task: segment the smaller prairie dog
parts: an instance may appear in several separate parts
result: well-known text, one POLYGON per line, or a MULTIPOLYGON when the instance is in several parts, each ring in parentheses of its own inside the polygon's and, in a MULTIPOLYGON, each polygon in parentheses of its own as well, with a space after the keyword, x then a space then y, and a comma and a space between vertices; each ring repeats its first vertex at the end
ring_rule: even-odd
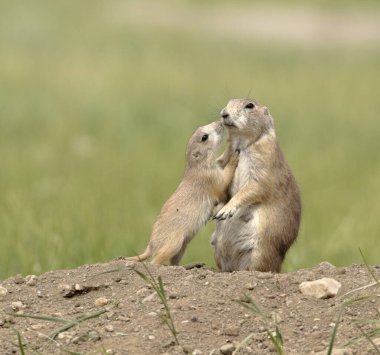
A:
POLYGON ((215 217, 218 221, 212 241, 215 251, 215 259, 218 266, 222 271, 250 270, 280 272, 281 266, 286 253, 296 238, 299 230, 301 214, 301 204, 300 193, 295 179, 281 150, 276 136, 273 119, 266 107, 251 99, 231 99, 221 113, 222 120, 229 132, 229 145, 222 157, 218 160, 222 166, 228 161, 229 157, 236 149, 240 150, 239 161, 229 191, 231 198, 215 217))
POLYGON ((184 176, 177 189, 164 205, 154 224, 149 244, 143 254, 133 257, 127 258, 127 260, 142 261, 152 257, 151 264, 177 265, 184 254, 187 245, 202 226, 206 224, 213 212, 214 207, 225 198, 225 194, 232 179, 238 160, 238 153, 231 154, 231 158, 223 169, 216 161, 216 153, 223 139, 223 124, 218 121, 199 128, 194 132, 187 145, 186 152, 186 166, 184 176))

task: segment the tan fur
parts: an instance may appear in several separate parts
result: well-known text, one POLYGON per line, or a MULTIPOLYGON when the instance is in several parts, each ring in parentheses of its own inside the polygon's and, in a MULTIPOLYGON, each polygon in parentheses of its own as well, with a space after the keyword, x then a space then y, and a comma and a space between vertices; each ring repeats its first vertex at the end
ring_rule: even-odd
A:
POLYGON ((238 160, 236 153, 232 153, 228 163, 223 169, 216 161, 216 152, 223 138, 223 124, 219 122, 214 122, 196 130, 188 142, 186 152, 186 167, 184 176, 177 189, 164 205, 154 225, 149 244, 144 253, 139 256, 128 258, 128 260, 142 261, 152 257, 151 264, 178 265, 187 245, 202 226, 206 224, 212 214, 215 205, 222 201, 231 182, 238 160), (202 141, 203 135, 208 135, 208 140, 202 141))
POLYGON ((229 101, 225 109, 221 112, 222 120, 229 131, 229 144, 228 148, 219 160, 221 166, 225 165, 234 149, 240 149, 239 162, 230 189, 231 199, 218 213, 215 217, 218 221, 212 240, 215 250, 216 263, 222 271, 249 270, 280 272, 281 267, 285 254, 297 236, 300 224, 301 210, 301 203, 299 189, 277 141, 272 118, 267 108, 250 99, 234 99, 229 101), (253 104, 253 108, 245 106, 253 104))

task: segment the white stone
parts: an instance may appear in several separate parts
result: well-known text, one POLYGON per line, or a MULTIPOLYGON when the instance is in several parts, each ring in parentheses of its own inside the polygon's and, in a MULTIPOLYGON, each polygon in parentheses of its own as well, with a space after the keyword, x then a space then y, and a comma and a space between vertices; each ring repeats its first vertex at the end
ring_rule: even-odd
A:
POLYGON ((341 286, 341 283, 331 278, 323 278, 318 280, 312 281, 308 281, 302 282, 299 286, 300 291, 304 294, 308 296, 312 296, 317 298, 322 299, 330 298, 336 296, 341 286))

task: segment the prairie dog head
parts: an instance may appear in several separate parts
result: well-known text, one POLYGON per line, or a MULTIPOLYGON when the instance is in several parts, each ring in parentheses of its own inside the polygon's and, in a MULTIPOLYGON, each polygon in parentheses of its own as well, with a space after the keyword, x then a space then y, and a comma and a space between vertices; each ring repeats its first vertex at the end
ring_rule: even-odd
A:
POLYGON ((200 164, 210 165, 214 162, 217 151, 220 146, 223 139, 223 135, 224 131, 222 122, 216 121, 207 125, 197 128, 191 137, 187 145, 186 152, 186 156, 187 166, 190 167, 200 164))
POLYGON ((221 112, 221 119, 224 125, 228 128, 230 133, 248 136, 256 140, 264 133, 269 132, 270 129, 273 129, 273 120, 267 107, 260 105, 256 100, 248 99, 231 99, 226 106, 221 112))

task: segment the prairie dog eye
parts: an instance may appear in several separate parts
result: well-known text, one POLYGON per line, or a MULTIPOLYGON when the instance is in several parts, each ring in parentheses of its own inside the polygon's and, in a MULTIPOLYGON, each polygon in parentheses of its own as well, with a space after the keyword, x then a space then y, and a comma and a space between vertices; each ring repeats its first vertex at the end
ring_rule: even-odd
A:
POLYGON ((206 133, 204 136, 203 134, 201 141, 202 139, 202 142, 207 140, 208 139, 208 135, 206 133))
POLYGON ((252 109, 256 106, 254 104, 250 102, 251 103, 246 104, 245 107, 247 109, 252 109))

